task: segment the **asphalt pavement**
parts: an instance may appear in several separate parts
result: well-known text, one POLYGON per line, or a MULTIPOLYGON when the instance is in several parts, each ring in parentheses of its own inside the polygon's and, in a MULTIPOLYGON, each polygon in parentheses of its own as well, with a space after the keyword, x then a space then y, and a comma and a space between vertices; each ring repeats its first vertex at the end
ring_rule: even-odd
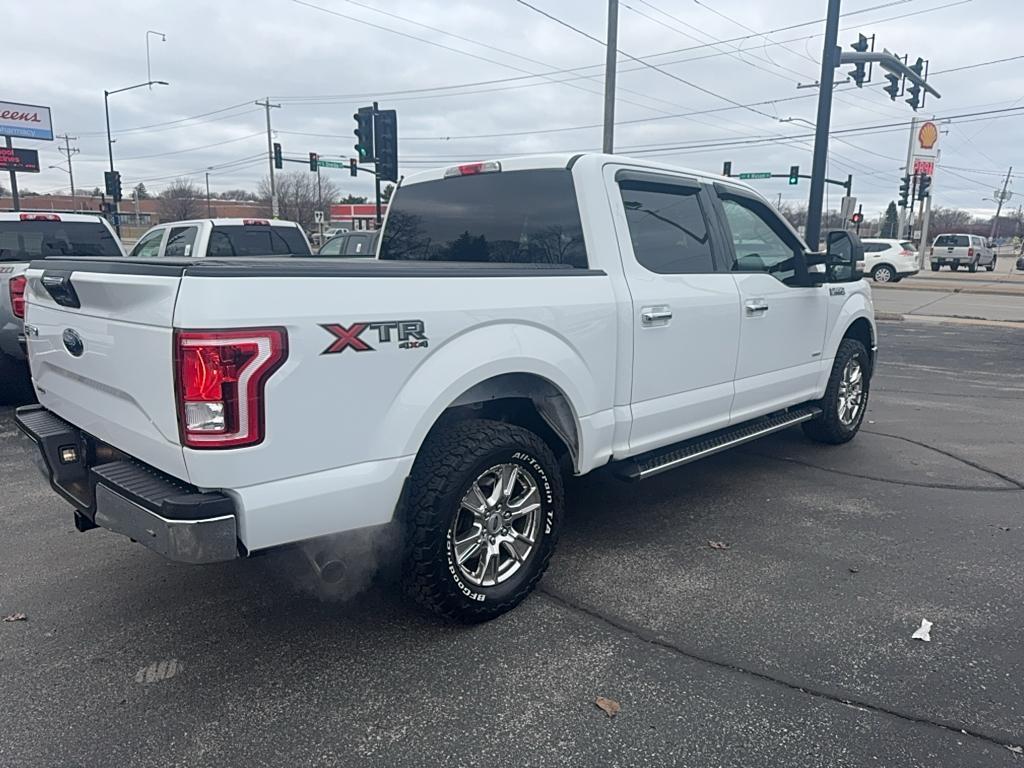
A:
POLYGON ((541 591, 507 616, 476 628, 445 625, 407 605, 393 586, 386 547, 359 546, 360 552, 379 552, 380 571, 367 587, 330 599, 316 595, 294 553, 200 568, 169 563, 107 531, 75 532, 69 510, 34 471, 30 444, 16 435, 9 409, 0 410, 0 616, 23 612, 28 620, 0 624, 0 766, 478 766, 1024 766, 1024 603, 1024 339, 1013 329, 881 324, 881 361, 863 431, 853 443, 833 449, 811 444, 796 429, 635 485, 598 474, 570 482, 568 521, 541 591), (615 699, 622 709, 613 719, 595 707, 597 695, 615 699), (924 618, 932 622, 931 643, 910 639, 924 618))

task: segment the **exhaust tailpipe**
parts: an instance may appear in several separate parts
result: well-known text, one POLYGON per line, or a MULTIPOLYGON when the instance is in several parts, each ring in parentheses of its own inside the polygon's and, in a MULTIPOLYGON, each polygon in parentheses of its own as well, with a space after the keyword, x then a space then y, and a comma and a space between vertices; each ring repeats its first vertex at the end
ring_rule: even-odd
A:
POLYGON ((343 561, 332 551, 323 549, 312 553, 304 548, 303 552, 309 561, 312 568, 321 581, 328 584, 338 584, 345 576, 345 567, 343 561))

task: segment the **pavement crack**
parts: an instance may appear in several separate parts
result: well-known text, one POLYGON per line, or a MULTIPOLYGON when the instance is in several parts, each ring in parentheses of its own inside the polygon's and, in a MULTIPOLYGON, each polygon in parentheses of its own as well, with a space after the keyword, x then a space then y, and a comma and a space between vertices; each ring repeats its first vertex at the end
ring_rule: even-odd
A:
POLYGON ((862 430, 866 433, 898 440, 931 450, 960 462, 977 470, 997 478, 1014 486, 1018 489, 1024 490, 1024 483, 1012 477, 946 450, 934 446, 924 442, 901 436, 870 430, 862 430))
POLYGON ((553 603, 566 609, 600 623, 643 643, 691 660, 764 681, 790 690, 838 704, 860 708, 870 713, 889 716, 912 724, 928 726, 947 732, 968 736, 1001 747, 1007 748, 1015 743, 1006 735, 992 734, 977 728, 911 714, 880 704, 867 701, 838 692, 815 687, 767 672, 753 669, 682 646, 651 630, 622 617, 612 615, 591 606, 573 600, 555 588, 542 583, 537 591, 553 603))

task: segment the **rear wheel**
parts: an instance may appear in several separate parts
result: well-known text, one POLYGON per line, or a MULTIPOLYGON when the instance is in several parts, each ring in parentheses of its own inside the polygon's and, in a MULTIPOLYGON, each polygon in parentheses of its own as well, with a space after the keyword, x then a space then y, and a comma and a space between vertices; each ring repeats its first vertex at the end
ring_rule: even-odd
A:
POLYGON ((940 271, 940 265, 936 264, 931 264, 931 271, 936 272, 940 271))
POLYGON ((823 411, 820 416, 802 425, 805 434, 814 441, 831 444, 840 444, 851 440, 860 429, 867 406, 870 381, 870 359, 867 349, 860 341, 853 339, 844 339, 838 348, 824 398, 820 402, 823 411))
POLYGON ((968 269, 970 273, 976 273, 978 266, 978 259, 976 259, 968 264, 968 269))
POLYGON ((884 264, 879 264, 873 268, 871 275, 874 281, 881 283, 894 282, 896 278, 894 269, 890 265, 884 264))
POLYGON ((986 270, 990 272, 994 271, 996 267, 997 261, 997 257, 994 255, 990 264, 986 265, 986 270))
POLYGON ((33 402, 35 397, 28 365, 25 361, 16 359, 0 352, 0 405, 19 405, 33 402))
POLYGON ((535 434, 519 426, 488 420, 467 420, 438 428, 425 442, 412 471, 406 517, 406 551, 403 580, 407 591, 421 604, 444 617, 469 623, 491 620, 514 607, 531 592, 543 574, 555 546, 563 508, 563 489, 558 464, 548 445, 535 434))

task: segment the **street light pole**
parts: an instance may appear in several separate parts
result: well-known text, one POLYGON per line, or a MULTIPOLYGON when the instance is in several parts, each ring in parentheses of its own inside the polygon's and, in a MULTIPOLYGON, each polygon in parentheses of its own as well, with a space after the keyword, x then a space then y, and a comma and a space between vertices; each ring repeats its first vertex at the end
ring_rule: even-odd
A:
POLYGON ((153 83, 151 75, 150 52, 149 41, 150 35, 159 35, 162 42, 166 42, 166 35, 160 32, 149 30, 146 33, 146 43, 147 65, 147 79, 150 91, 152 88, 153 83))
MULTIPOLYGON (((113 143, 111 132, 109 110, 109 96, 130 90, 155 85, 170 85, 165 81, 158 81, 148 80, 148 81, 130 86, 109 91, 104 89, 104 99, 109 166, 110 173, 114 174, 113 143)), ((121 235, 120 226, 119 207, 120 197, 116 195, 112 196, 114 209, 114 227, 119 237, 121 235)))
POLYGON ((617 36, 618 0, 608 0, 608 25, 606 45, 605 83, 604 98, 603 133, 603 144, 602 151, 607 154, 612 154, 613 148, 615 99, 617 59, 617 36))
POLYGON ((212 219, 211 206, 211 200, 209 180, 209 173, 210 167, 205 171, 206 187, 207 216, 207 217, 212 219))
POLYGON ((840 7, 840 0, 828 0, 828 7, 821 65, 821 71, 815 129, 815 136, 806 229, 806 240, 812 251, 818 251, 820 242, 821 217, 828 152, 828 148, 835 70, 839 63, 840 53, 837 48, 840 7))

